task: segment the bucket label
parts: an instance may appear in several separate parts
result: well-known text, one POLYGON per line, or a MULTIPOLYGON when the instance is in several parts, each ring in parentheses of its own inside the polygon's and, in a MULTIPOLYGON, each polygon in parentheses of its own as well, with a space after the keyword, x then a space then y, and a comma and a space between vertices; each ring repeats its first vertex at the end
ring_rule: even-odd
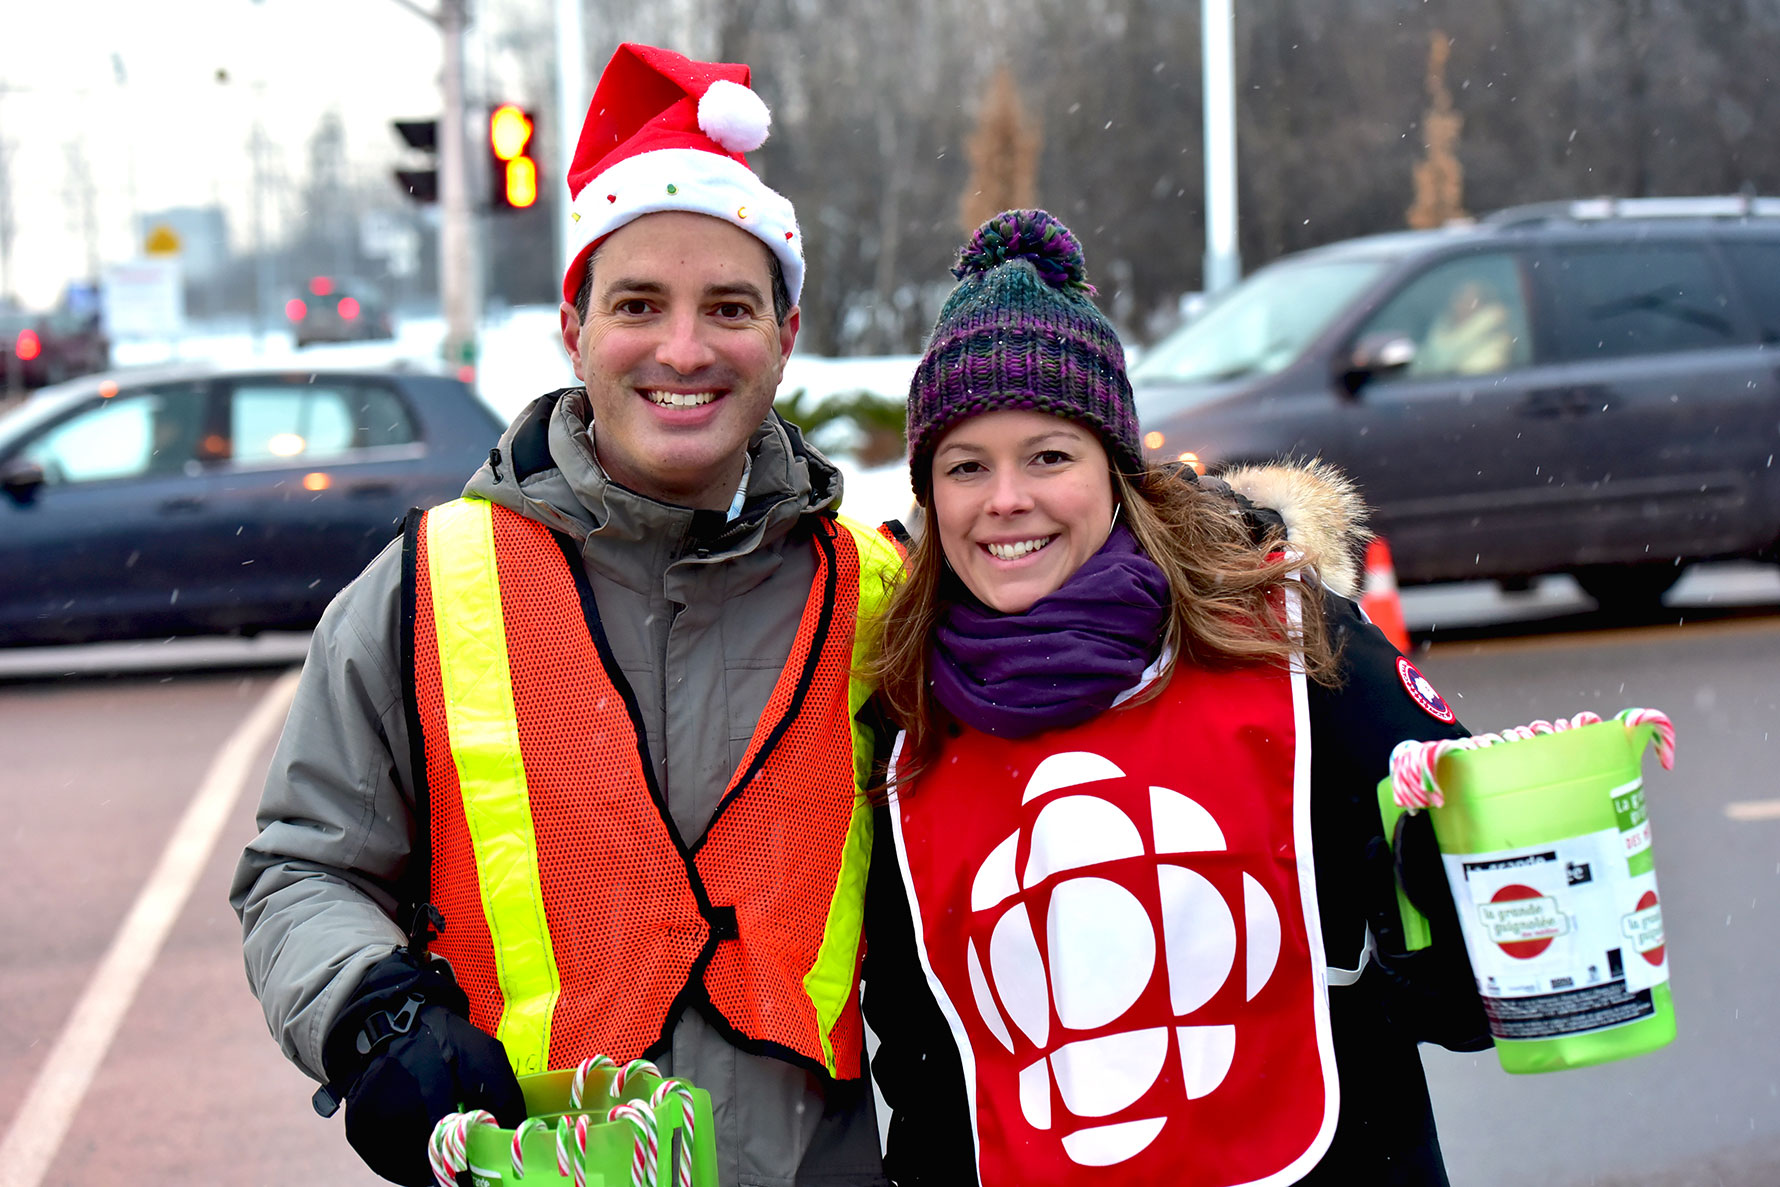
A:
POLYGON ((1616 827, 1535 846, 1484 853, 1443 855, 1466 943, 1493 1035, 1505 1039, 1542 1039, 1589 1032, 1634 1022, 1655 1013, 1651 989, 1668 978, 1662 927, 1641 788, 1634 784, 1615 792, 1616 827))

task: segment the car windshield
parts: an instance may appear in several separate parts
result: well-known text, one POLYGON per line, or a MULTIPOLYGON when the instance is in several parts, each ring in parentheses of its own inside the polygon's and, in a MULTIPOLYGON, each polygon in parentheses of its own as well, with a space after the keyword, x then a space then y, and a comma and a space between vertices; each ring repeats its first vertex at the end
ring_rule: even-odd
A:
POLYGON ((1213 383, 1276 373, 1291 364, 1348 304, 1354 295, 1381 273, 1389 261, 1377 258, 1288 262, 1263 269, 1229 292, 1196 319, 1156 345, 1132 372, 1132 380, 1171 383, 1213 383))

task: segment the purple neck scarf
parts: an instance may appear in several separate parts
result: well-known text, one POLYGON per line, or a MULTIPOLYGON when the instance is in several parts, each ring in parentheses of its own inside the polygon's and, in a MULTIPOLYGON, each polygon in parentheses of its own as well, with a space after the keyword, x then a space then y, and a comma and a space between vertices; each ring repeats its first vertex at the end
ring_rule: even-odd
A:
POLYGON ((950 577, 954 599, 943 608, 929 652, 932 688, 939 703, 964 723, 998 737, 1020 738, 1086 721, 1109 707, 1120 693, 1133 686, 1159 651, 1170 606, 1170 592, 1164 571, 1142 552, 1129 531, 1120 524, 1101 547, 1061 587, 1018 614, 1002 614, 985 607, 950 577))

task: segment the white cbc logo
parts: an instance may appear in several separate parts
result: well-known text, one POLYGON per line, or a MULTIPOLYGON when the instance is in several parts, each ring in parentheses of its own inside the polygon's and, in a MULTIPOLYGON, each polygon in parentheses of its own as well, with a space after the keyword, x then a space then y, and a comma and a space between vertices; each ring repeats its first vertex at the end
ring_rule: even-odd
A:
MULTIPOLYGON (((1149 788, 1150 847, 1130 815, 1105 798, 1080 792, 1058 795, 1042 806, 1031 825, 1026 868, 1015 870, 1021 833, 1011 834, 988 855, 972 881, 971 911, 992 911, 1045 879, 1068 872, 1052 889, 1046 920, 1048 970, 1025 903, 1015 902, 992 924, 986 965, 973 938, 965 957, 976 1006, 986 1026, 1011 1054, 1017 1051, 1008 1018, 1040 1056, 1019 1072, 1019 1103, 1033 1129, 1059 1132, 1066 1155, 1080 1166, 1111 1166, 1133 1157, 1150 1144, 1167 1124, 1167 1116, 1092 1125, 1134 1104, 1157 1082, 1169 1053, 1172 1029, 1187 1099, 1203 1098, 1218 1088, 1231 1068, 1238 1036, 1232 1024, 1193 1025, 1189 1017, 1218 993, 1233 971, 1237 950, 1237 917, 1215 885, 1194 870, 1158 861, 1155 867, 1163 913, 1160 937, 1143 903, 1126 887, 1091 872, 1099 864, 1136 857, 1226 850, 1221 827, 1204 806, 1174 789, 1149 788), (1160 957, 1166 972, 1173 1026, 1137 1027, 1064 1043, 1051 1034, 1051 1003, 1064 1030, 1103 1031, 1128 1011, 1150 983, 1160 957), (1052 1117, 1052 1083, 1070 1117, 1052 1117), (991 979, 1006 1009, 1006 1018, 990 993, 991 979)), ((1244 872, 1242 915, 1246 932, 1246 1001, 1255 998, 1278 964, 1282 932, 1278 908, 1260 883, 1244 872)), ((1096 753, 1080 751, 1051 755, 1036 767, 1023 793, 1023 804, 1074 786, 1125 777, 1116 765, 1096 753)))

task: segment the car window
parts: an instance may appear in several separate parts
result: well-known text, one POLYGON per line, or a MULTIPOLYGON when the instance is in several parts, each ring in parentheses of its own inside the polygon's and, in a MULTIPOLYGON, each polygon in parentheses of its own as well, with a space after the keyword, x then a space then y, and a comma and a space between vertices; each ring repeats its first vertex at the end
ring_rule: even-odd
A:
POLYGON ((1733 345, 1739 338, 1724 283, 1702 245, 1658 243, 1599 247, 1561 247, 1556 254, 1553 275, 1561 316, 1560 348, 1567 359, 1594 359, 1666 353, 1733 345))
POLYGON ((1490 374, 1529 364, 1532 360, 1525 291, 1520 267, 1514 255, 1499 253, 1461 257, 1437 264, 1410 281, 1368 320, 1358 337, 1383 336, 1407 338, 1416 345, 1412 359, 1404 370, 1379 373, 1378 380, 1490 374))
POLYGON ((1731 240, 1722 243, 1723 252, 1749 300, 1764 342, 1780 342, 1780 243, 1731 240))
POLYGON ((1263 269, 1224 296, 1193 321, 1156 345, 1132 371, 1132 380, 1210 383, 1278 372, 1294 362, 1312 342, 1386 266, 1386 260, 1352 259, 1339 261, 1303 261, 1263 269))
POLYGON ((203 457, 206 393, 197 387, 183 386, 119 395, 52 426, 24 447, 20 456, 42 467, 47 484, 66 484, 185 472, 203 457))
POLYGON ((342 457, 358 450, 411 443, 416 439, 414 424, 406 406, 394 392, 375 383, 317 380, 299 385, 275 381, 239 384, 230 392, 229 409, 234 458, 239 462, 260 463, 281 460, 319 460, 342 457))

